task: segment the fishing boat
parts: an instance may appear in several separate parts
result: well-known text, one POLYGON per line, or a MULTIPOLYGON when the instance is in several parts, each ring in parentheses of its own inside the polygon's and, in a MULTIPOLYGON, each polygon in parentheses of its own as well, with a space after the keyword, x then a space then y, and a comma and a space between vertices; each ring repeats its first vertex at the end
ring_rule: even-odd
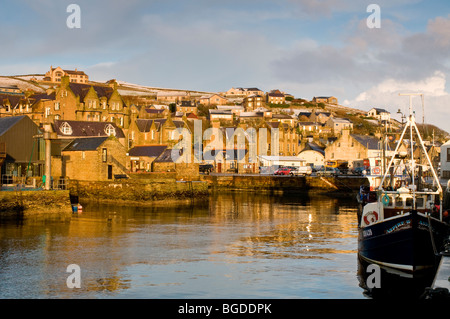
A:
POLYGON ((358 254, 361 261, 371 264, 376 264, 388 272, 392 272, 408 278, 416 278, 422 276, 426 272, 435 270, 441 258, 439 253, 443 248, 449 233, 448 212, 443 210, 443 191, 436 173, 428 155, 416 123, 412 106, 411 97, 416 94, 410 94, 409 116, 398 141, 396 147, 382 176, 371 181, 371 185, 362 187, 358 199, 362 208, 358 215, 359 226, 358 254), (414 148, 418 146, 421 150, 421 156, 426 159, 426 167, 414 158, 414 148), (421 175, 426 169, 431 173, 433 181, 426 184, 421 175), (408 146, 408 154, 400 154, 399 149, 404 141, 408 146), (398 176, 395 170, 399 164, 406 174, 398 176))

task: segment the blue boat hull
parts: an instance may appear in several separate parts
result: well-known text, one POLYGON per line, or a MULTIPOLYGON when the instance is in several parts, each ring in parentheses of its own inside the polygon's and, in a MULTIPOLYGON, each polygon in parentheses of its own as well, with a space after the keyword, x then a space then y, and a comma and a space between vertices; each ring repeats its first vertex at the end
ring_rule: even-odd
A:
POLYGON ((423 272, 435 269, 440 261, 439 253, 442 248, 444 240, 448 234, 448 224, 435 219, 431 219, 431 231, 430 233, 429 218, 414 211, 395 218, 385 220, 382 222, 370 225, 366 227, 360 227, 359 232, 359 245, 358 250, 360 258, 369 263, 374 263, 388 270, 395 270, 407 276, 414 276, 419 275, 423 272))

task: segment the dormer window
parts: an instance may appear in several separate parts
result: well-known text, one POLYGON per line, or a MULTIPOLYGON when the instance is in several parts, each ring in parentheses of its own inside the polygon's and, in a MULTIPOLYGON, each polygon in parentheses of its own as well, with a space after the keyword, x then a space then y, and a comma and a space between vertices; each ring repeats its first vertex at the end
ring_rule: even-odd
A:
POLYGON ((71 135, 73 132, 72 127, 66 122, 64 122, 60 127, 60 131, 65 135, 71 135))
POLYGON ((116 134, 116 132, 114 126, 110 124, 107 124, 105 127, 105 133, 109 136, 115 136, 116 134))

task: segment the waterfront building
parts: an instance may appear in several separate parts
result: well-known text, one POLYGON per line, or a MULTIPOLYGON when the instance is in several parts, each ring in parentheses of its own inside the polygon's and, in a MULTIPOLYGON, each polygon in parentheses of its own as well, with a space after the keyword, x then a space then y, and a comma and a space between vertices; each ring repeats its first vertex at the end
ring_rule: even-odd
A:
POLYGON ((2 184, 24 183, 26 177, 37 176, 42 176, 44 167, 44 155, 45 147, 41 136, 41 131, 37 125, 27 116, 13 116, 0 118, 0 149, 2 184))
POLYGON ((62 150, 61 162, 59 166, 55 164, 55 168, 52 171, 53 178, 60 176, 67 177, 73 180, 96 181, 102 181, 113 180, 115 175, 128 174, 126 148, 113 136, 108 137, 100 137, 76 138, 62 150), (56 170, 60 168, 59 172, 56 170))

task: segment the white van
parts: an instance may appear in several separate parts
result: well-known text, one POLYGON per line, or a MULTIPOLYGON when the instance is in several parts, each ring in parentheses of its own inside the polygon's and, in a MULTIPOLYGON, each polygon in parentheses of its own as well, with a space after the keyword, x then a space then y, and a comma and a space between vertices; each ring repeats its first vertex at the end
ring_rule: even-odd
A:
POLYGON ((290 175, 293 176, 299 176, 299 175, 303 176, 310 175, 312 174, 312 170, 311 166, 302 166, 295 168, 296 169, 291 170, 290 175))

